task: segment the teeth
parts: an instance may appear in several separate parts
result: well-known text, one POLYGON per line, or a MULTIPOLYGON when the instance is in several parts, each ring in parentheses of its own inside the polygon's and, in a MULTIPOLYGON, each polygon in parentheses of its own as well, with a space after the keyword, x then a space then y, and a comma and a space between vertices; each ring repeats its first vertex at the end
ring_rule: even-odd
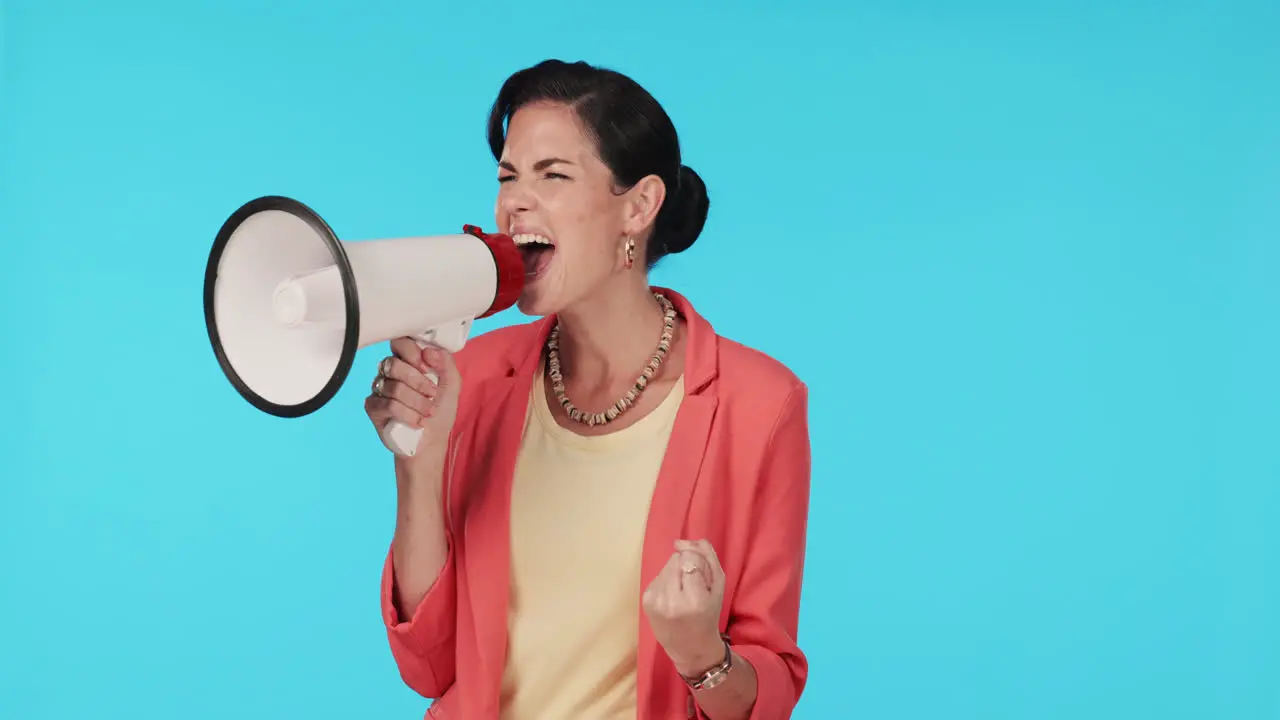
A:
POLYGON ((521 233, 512 236, 512 238, 517 245, 526 245, 533 244, 549 246, 553 246, 553 243, 546 237, 538 234, 526 233, 521 233))

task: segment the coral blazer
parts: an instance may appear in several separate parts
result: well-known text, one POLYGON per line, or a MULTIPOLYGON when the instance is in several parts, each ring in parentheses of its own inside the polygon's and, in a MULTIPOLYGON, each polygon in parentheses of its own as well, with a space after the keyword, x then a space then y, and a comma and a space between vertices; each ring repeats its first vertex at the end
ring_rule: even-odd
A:
MULTIPOLYGON (((789 719, 807 680, 808 664, 796 643, 811 480, 806 385, 777 360, 719 336, 682 295, 663 290, 687 321, 685 390, 654 493, 643 540, 641 589, 646 588, 670 556, 675 539, 709 539, 727 575, 720 627, 737 653, 752 664, 759 678, 752 720, 789 719)), ((441 575, 410 618, 400 617, 392 602, 394 577, 391 553, 387 553, 381 586, 382 610, 393 655, 405 684, 432 702, 426 718, 484 720, 499 718, 500 685, 505 663, 510 551, 509 519, 510 491, 532 386, 553 317, 478 335, 455 357, 463 382, 445 473, 444 513, 449 550, 441 575)), ((637 689, 639 718, 703 718, 694 696, 653 636, 638 595, 635 608, 640 617, 637 689)))

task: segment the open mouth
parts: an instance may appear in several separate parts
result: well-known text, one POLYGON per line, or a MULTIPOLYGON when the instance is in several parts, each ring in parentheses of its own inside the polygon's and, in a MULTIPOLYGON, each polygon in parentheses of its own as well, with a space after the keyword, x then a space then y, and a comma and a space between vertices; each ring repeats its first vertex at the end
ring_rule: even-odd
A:
POLYGON ((554 243, 548 238, 540 234, 520 233, 512 237, 520 251, 524 262, 526 277, 530 279, 537 277, 544 271, 551 261, 555 250, 554 243))

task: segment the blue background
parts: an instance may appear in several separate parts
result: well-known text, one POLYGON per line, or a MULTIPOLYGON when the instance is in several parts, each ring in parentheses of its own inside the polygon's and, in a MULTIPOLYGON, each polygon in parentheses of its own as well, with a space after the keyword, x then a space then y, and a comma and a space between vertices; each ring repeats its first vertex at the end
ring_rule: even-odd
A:
MULTIPOLYGON (((797 718, 1263 719, 1280 717, 1280 9, 1276 2, 872 2, 784 7, 782 3, 514 4, 373 3, 6 0, 2 6, 0 340, 0 468, 0 718, 420 718, 426 702, 400 684, 376 608, 379 573, 394 521, 392 468, 360 408, 382 347, 361 352, 353 380, 328 407, 301 422, 265 417, 237 397, 214 363, 201 317, 202 272, 214 231, 237 205, 261 193, 291 194, 315 207, 348 239, 453 231, 466 221, 492 226, 495 170, 482 136, 487 108, 506 74, 549 56, 603 63, 634 75, 668 107, 714 204, 698 246, 661 267, 654 280, 684 290, 722 333, 779 357, 812 385, 813 512, 802 634, 813 672, 797 718)), ((526 319, 512 312, 480 325, 485 329, 526 319)))

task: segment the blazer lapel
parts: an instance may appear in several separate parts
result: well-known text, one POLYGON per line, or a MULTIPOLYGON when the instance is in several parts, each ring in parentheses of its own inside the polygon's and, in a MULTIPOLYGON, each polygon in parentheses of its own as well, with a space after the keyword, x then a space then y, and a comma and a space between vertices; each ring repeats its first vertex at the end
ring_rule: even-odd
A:
MULTIPOLYGON (((510 576, 510 507, 513 479, 526 420, 534 372, 538 365, 538 352, 516 355, 507 377, 492 378, 482 383, 478 395, 483 406, 474 424, 474 434, 470 448, 472 468, 468 471, 472 497, 465 531, 468 579, 477 617, 478 652, 484 668, 481 676, 489 686, 476 696, 492 699, 492 707, 486 709, 485 716, 496 717, 506 656, 507 622, 510 576)), ((545 338, 545 326, 534 334, 538 339, 545 338)), ((522 345, 517 352, 529 349, 522 345)))
MULTIPOLYGON (((699 474, 717 403, 715 396, 688 396, 683 399, 656 485, 646 529, 642 558, 641 593, 652 582, 674 551, 674 542, 681 538, 690 502, 699 474)), ((641 607, 640 630, 637 659, 639 676, 639 717, 657 717, 668 710, 648 707, 649 691, 659 682, 657 661, 663 651, 654 638, 647 618, 641 607)))
MULTIPOLYGON (((642 558, 641 594, 657 575, 674 551, 674 542, 682 537, 688 511, 702 465, 718 401, 711 381, 716 375, 717 366, 716 337, 709 324, 694 312, 689 302, 679 294, 663 289, 685 318, 687 327, 685 375, 685 396, 678 412, 656 485, 647 521, 642 558)), ((649 698, 662 695, 652 691, 663 686, 659 671, 663 651, 654 638, 646 616, 640 607, 640 633, 637 653, 639 717, 657 717, 676 709, 649 707, 649 698)))
POLYGON ((487 397, 492 409, 477 425, 471 451, 484 460, 476 464, 470 479, 475 494, 465 530, 469 586, 475 601, 479 655, 486 668, 483 677, 491 684, 491 691, 481 696, 496 697, 505 659, 505 647, 510 555, 510 519, 509 508, 513 475, 523 426, 525 402, 520 401, 519 382, 512 378, 489 381, 487 397))

